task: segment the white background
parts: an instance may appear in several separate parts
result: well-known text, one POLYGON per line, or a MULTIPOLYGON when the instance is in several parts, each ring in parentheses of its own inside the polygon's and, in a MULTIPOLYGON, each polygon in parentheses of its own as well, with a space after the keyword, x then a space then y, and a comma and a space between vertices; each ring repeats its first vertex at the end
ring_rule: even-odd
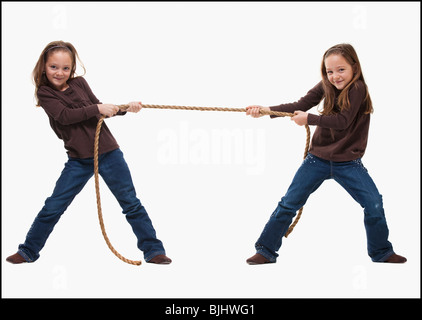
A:
MULTIPOLYGON (((270 298, 323 297, 420 297, 420 3, 272 3, 167 3, 58 3, 2 2, 2 297, 128 297, 141 298, 228 297, 270 298), (123 263, 110 252, 102 237, 97 217, 93 178, 77 197, 58 223, 36 263, 19 265, 5 263, 6 256, 15 253, 44 201, 50 194, 67 158, 62 143, 55 135, 43 110, 35 107, 31 72, 43 48, 52 40, 70 41, 76 47, 87 70, 85 77, 96 95, 102 102, 119 104, 139 100, 146 104, 162 104, 235 107, 243 108, 251 104, 272 105, 296 101, 319 81, 322 54, 333 44, 350 42, 358 53, 374 106, 368 147, 363 161, 382 194, 392 243, 396 252, 409 258, 404 266, 372 263, 366 252, 366 239, 361 208, 335 181, 326 181, 308 200, 301 220, 289 238, 284 240, 277 264, 250 267, 244 261, 254 253, 254 244, 270 215, 285 192, 302 160, 306 132, 288 119, 251 118, 239 113, 156 110, 148 109, 107 120, 107 124, 120 144, 130 168, 136 188, 173 263, 167 267, 143 263, 139 268, 123 263)), ((112 243, 119 252, 130 259, 144 258, 136 247, 136 240, 116 201, 102 183, 102 203, 106 228, 112 243)))

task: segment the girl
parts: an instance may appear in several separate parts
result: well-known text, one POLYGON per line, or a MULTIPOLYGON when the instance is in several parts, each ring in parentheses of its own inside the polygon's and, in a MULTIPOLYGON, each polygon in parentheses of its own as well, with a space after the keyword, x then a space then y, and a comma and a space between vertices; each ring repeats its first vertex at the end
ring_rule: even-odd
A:
MULTIPOLYGON (((27 235, 24 243, 19 245, 18 252, 7 258, 7 261, 16 264, 26 262, 35 262, 39 257, 39 253, 58 220, 76 196, 82 189, 93 174, 94 140, 97 122, 103 114, 109 118, 117 114, 122 115, 127 112, 120 112, 118 107, 112 104, 103 104, 95 97, 84 77, 75 77, 76 59, 80 62, 77 52, 72 44, 61 41, 56 41, 48 44, 42 52, 33 71, 33 77, 36 89, 35 94, 37 104, 42 106, 48 116, 52 129, 63 142, 68 155, 68 159, 51 196, 46 199, 44 206, 35 219, 27 235)), ((156 238, 156 233, 145 209, 136 195, 129 170, 117 143, 107 126, 103 124, 99 141, 99 172, 119 203, 138 240, 137 244, 139 249, 143 251, 145 260, 150 263, 165 264, 171 263, 171 259, 166 256, 162 242, 156 238)), ((128 111, 138 113, 142 107, 141 102, 131 102, 128 111)))
POLYGON ((388 229, 384 213, 382 198, 361 160, 367 145, 370 115, 373 111, 372 104, 357 55, 353 47, 348 44, 339 44, 328 49, 324 54, 321 67, 322 80, 297 102, 272 107, 252 106, 247 107, 247 116, 260 117, 260 109, 294 113, 292 120, 299 125, 316 125, 309 152, 295 176, 287 192, 271 216, 255 245, 257 254, 246 260, 248 264, 275 263, 278 256, 277 252, 281 246, 282 239, 298 210, 304 205, 310 195, 327 179, 335 179, 364 209, 364 224, 366 229, 368 254, 374 262, 404 263, 407 259, 394 253, 392 246, 388 239, 388 229), (310 114, 305 111, 319 104, 323 99, 323 109, 321 115, 310 114))

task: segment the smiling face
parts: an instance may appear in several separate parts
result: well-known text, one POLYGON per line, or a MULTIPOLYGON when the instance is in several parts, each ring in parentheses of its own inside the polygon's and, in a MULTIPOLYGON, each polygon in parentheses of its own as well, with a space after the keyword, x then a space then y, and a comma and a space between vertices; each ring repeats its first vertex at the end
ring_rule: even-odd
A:
POLYGON ((51 53, 48 57, 45 66, 45 71, 47 78, 54 88, 60 91, 65 91, 68 87, 67 81, 69 78, 71 73, 72 65, 72 59, 69 52, 59 50, 51 53))
POLYGON ((334 86, 339 90, 341 90, 346 87, 353 78, 354 74, 353 68, 344 57, 340 54, 332 54, 325 58, 325 66, 327 77, 330 83, 334 86))

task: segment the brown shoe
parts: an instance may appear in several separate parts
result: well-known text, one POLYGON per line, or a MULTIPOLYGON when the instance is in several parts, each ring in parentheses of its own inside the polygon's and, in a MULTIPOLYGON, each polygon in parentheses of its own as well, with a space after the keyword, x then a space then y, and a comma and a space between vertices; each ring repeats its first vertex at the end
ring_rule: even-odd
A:
POLYGON ((392 254, 388 259, 383 262, 390 263, 404 263, 408 260, 406 258, 396 254, 392 254))
POLYGON ((169 264, 173 261, 165 255, 158 255, 148 261, 148 263, 161 264, 169 264))
POLYGON ((256 254, 245 261, 250 265, 254 265, 261 264, 271 263, 270 260, 269 260, 262 255, 258 253, 256 254))
POLYGON ((18 253, 16 253, 6 258, 6 262, 7 261, 13 264, 19 264, 28 262, 18 253))

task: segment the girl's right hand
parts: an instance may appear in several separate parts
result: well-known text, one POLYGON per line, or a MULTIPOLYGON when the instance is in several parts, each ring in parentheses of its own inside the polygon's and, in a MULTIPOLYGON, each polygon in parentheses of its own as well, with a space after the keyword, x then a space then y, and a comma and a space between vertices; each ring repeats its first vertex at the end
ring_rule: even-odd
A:
POLYGON ((260 113, 260 110, 270 111, 270 108, 268 107, 264 107, 256 105, 251 105, 246 108, 246 115, 250 115, 254 118, 258 118, 264 116, 264 115, 260 113))
POLYGON ((119 110, 119 107, 115 106, 117 105, 109 104, 98 104, 97 107, 98 105, 99 112, 103 115, 107 117, 111 117, 115 115, 119 110))

